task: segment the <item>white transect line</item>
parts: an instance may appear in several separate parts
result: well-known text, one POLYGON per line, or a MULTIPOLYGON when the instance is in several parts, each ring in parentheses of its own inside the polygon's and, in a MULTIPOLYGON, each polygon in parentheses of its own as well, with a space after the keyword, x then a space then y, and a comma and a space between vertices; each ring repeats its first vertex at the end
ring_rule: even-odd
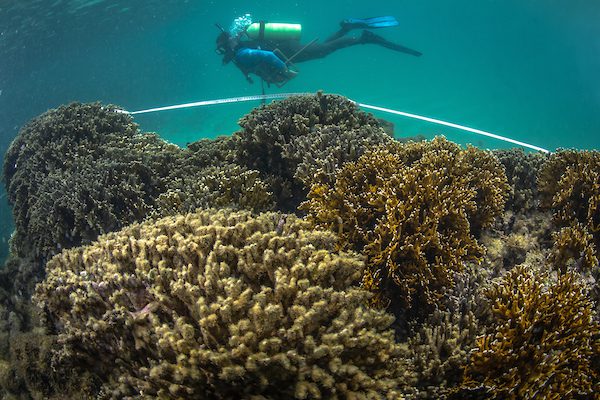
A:
POLYGON ((307 95, 310 93, 283 93, 281 94, 255 95, 221 99, 201 101, 197 102, 168 106, 148 109, 130 112, 123 110, 115 110, 118 112, 134 115, 162 111, 195 107, 220 104, 244 102, 253 101, 284 98, 299 95, 307 95))
MULTIPOLYGON (((551 153, 547 149, 520 141, 481 130, 437 119, 377 106, 365 104, 349 100, 361 107, 420 120, 461 130, 493 138, 545 153, 551 153)), ((202 101, 148 109, 130 112, 125 110, 115 110, 118 112, 133 115, 162 111, 195 107, 220 104, 265 100, 285 98, 292 96, 303 95, 310 95, 314 93, 282 93, 278 94, 255 95, 202 101)))
POLYGON ((481 130, 457 124, 441 120, 423 116, 404 112, 386 108, 355 102, 359 106, 364 108, 371 109, 416 119, 450 127, 486 136, 525 147, 546 153, 550 153, 550 151, 546 149, 520 141, 481 130))

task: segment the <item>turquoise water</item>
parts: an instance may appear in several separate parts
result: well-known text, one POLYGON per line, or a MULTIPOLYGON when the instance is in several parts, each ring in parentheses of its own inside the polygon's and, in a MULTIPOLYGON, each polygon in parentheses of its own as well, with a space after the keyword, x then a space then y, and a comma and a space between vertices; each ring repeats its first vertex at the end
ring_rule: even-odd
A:
MULTIPOLYGON (((358 101, 456 122, 548 148, 566 147, 600 149, 600 6, 597 1, 441 1, 416 2, 390 1, 262 1, 255 4, 239 1, 60 1, 38 1, 0 2, 0 150, 2 154, 23 123, 50 108, 72 101, 99 101, 118 104, 131 110, 209 99, 260 94, 260 84, 249 85, 233 65, 223 66, 214 51, 215 21, 227 27, 233 18, 247 12, 265 20, 303 23, 303 40, 323 39, 336 30, 340 19, 390 14, 397 17, 401 26, 377 31, 386 38, 425 53, 420 59, 371 45, 345 49, 326 58, 299 64, 300 75, 282 89, 270 88, 267 93, 323 91, 342 94, 358 101)), ((159 113, 135 118, 144 131, 156 131, 167 140, 183 145, 196 139, 234 132, 237 119, 257 104, 247 103, 159 113)), ((447 128, 394 116, 380 114, 395 124, 397 136, 445 134, 450 140, 491 148, 507 147, 504 143, 447 128)), ((0 193, 0 258, 6 254, 6 242, 12 229, 3 187, 0 193)))

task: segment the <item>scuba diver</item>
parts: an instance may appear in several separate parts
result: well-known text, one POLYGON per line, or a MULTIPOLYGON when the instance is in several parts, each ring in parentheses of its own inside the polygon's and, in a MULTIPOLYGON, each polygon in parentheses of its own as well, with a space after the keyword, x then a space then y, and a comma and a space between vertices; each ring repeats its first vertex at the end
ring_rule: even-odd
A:
POLYGON ((216 41, 217 46, 216 52, 223 57, 223 64, 233 63, 242 71, 248 82, 253 83, 250 74, 258 75, 265 83, 282 86, 298 74, 291 62, 301 62, 324 57, 339 49, 361 44, 374 44, 415 56, 422 56, 420 52, 389 41, 380 36, 373 33, 368 29, 391 27, 399 25, 398 21, 392 16, 387 16, 362 19, 351 19, 343 20, 340 24, 341 28, 325 41, 319 44, 316 39, 306 44, 300 43, 301 24, 258 22, 253 22, 250 14, 240 17, 235 19, 229 31, 216 24, 221 31, 216 41), (363 29, 359 36, 347 36, 348 33, 357 29, 363 29))

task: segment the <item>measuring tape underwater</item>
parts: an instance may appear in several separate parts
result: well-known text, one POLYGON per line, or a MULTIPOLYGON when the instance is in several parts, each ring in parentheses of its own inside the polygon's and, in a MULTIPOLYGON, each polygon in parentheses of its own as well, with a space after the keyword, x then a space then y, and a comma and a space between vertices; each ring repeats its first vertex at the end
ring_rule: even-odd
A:
MULTIPOLYGON (((480 135, 489 137, 527 148, 545 153, 550 153, 550 151, 544 148, 482 130, 450 122, 428 117, 387 108, 371 105, 350 100, 358 106, 364 108, 424 121, 453 128, 480 135)), ((287 98, 292 96, 305 95, 310 95, 313 93, 280 93, 278 94, 270 94, 256 95, 219 99, 202 101, 154 108, 130 112, 125 110, 115 110, 118 112, 134 115, 171 110, 222 104, 269 100, 287 98)))

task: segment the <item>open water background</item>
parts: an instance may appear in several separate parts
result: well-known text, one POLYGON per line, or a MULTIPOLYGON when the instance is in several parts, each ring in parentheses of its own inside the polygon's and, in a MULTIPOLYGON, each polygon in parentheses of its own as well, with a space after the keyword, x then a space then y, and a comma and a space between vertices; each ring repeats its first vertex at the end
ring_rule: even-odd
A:
MULTIPOLYGON (((250 12, 256 19, 303 23, 303 41, 326 37, 337 29, 340 19, 394 14, 402 25, 377 31, 379 35, 425 53, 420 59, 371 45, 346 49, 323 59, 300 64, 300 75, 282 89, 270 88, 267 93, 323 91, 342 94, 361 102, 443 119, 504 135, 550 149, 561 148, 600 149, 600 3, 595 0, 462 0, 396 1, 312 0, 292 1, 92 0, 0 0, 0 155, 4 153, 23 123, 45 111, 71 101, 115 103, 131 110, 210 99, 260 94, 260 84, 249 85, 234 65, 223 66, 214 51, 215 21, 227 28, 235 17, 250 12)), ((235 131, 237 120, 257 103, 245 103, 166 112, 135 118, 144 131, 156 131, 168 141, 180 144, 235 131)), ((489 148, 507 147, 503 142, 404 118, 380 114, 395 124, 397 136, 445 134, 452 141, 489 148)), ((7 255, 7 242, 13 227, 3 185, 0 191, 0 260, 7 255)))

